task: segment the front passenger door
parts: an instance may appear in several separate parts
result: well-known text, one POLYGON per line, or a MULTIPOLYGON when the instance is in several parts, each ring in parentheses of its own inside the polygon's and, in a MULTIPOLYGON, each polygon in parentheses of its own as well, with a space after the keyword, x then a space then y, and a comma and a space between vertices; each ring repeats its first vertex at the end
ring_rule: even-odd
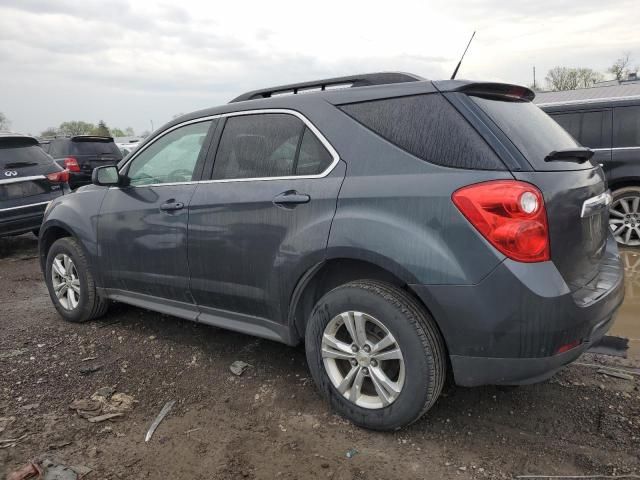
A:
POLYGON ((130 292, 158 297, 171 301, 192 304, 189 288, 189 270, 187 260, 187 233, 188 207, 195 188, 194 180, 198 180, 207 151, 215 121, 209 120, 178 127, 161 136, 133 157, 132 161, 120 172, 126 176, 126 186, 110 188, 102 204, 98 227, 101 269, 104 274, 104 286, 114 291, 110 292, 113 297, 130 292))

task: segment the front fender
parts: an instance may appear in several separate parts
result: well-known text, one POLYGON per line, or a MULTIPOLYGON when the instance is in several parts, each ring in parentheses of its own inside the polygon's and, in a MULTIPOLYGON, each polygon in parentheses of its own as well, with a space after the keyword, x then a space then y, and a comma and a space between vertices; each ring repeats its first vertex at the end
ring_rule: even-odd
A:
POLYGON ((47 249, 50 244, 48 240, 53 232, 59 229, 63 230, 77 240, 87 257, 93 276, 100 285, 100 278, 95 270, 96 260, 98 253, 97 229, 100 207, 108 190, 106 187, 87 186, 81 188, 70 194, 59 197, 51 203, 45 214, 40 231, 39 249, 41 265, 43 268, 47 253, 47 249))

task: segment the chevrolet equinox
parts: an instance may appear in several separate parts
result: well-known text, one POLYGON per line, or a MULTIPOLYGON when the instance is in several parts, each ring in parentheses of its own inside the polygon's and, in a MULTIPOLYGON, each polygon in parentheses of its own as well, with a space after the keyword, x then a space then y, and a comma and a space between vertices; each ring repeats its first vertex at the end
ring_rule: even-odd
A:
POLYGON ((245 93, 228 104, 182 116, 159 129, 118 165, 95 168, 91 184, 53 201, 46 212, 40 238, 41 264, 53 305, 66 320, 80 323, 103 315, 112 300, 293 345, 304 342, 309 369, 319 389, 334 409, 358 425, 374 429, 396 429, 416 421, 436 402, 447 376, 460 386, 525 384, 544 380, 575 359, 608 331, 623 297, 622 270, 616 245, 607 224, 610 201, 602 169, 590 160, 593 151, 583 147, 533 103, 534 92, 514 85, 461 81, 428 81, 410 74, 378 73, 296 84, 245 93))

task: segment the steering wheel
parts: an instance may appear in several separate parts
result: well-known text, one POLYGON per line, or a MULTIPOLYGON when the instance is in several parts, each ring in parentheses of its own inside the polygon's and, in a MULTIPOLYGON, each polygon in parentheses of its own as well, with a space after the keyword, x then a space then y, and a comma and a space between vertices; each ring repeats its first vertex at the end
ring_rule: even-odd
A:
POLYGON ((193 173, 192 171, 185 169, 180 169, 170 173, 166 179, 170 182, 186 182, 191 180, 193 173))

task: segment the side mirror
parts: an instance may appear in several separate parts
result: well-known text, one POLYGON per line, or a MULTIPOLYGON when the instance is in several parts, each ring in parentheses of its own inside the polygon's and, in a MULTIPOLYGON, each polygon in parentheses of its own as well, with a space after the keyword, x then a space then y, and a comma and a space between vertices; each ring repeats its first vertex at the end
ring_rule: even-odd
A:
POLYGON ((92 182, 94 185, 105 186, 118 186, 120 183, 120 178, 118 170, 116 166, 103 166, 95 168, 92 172, 92 182))

